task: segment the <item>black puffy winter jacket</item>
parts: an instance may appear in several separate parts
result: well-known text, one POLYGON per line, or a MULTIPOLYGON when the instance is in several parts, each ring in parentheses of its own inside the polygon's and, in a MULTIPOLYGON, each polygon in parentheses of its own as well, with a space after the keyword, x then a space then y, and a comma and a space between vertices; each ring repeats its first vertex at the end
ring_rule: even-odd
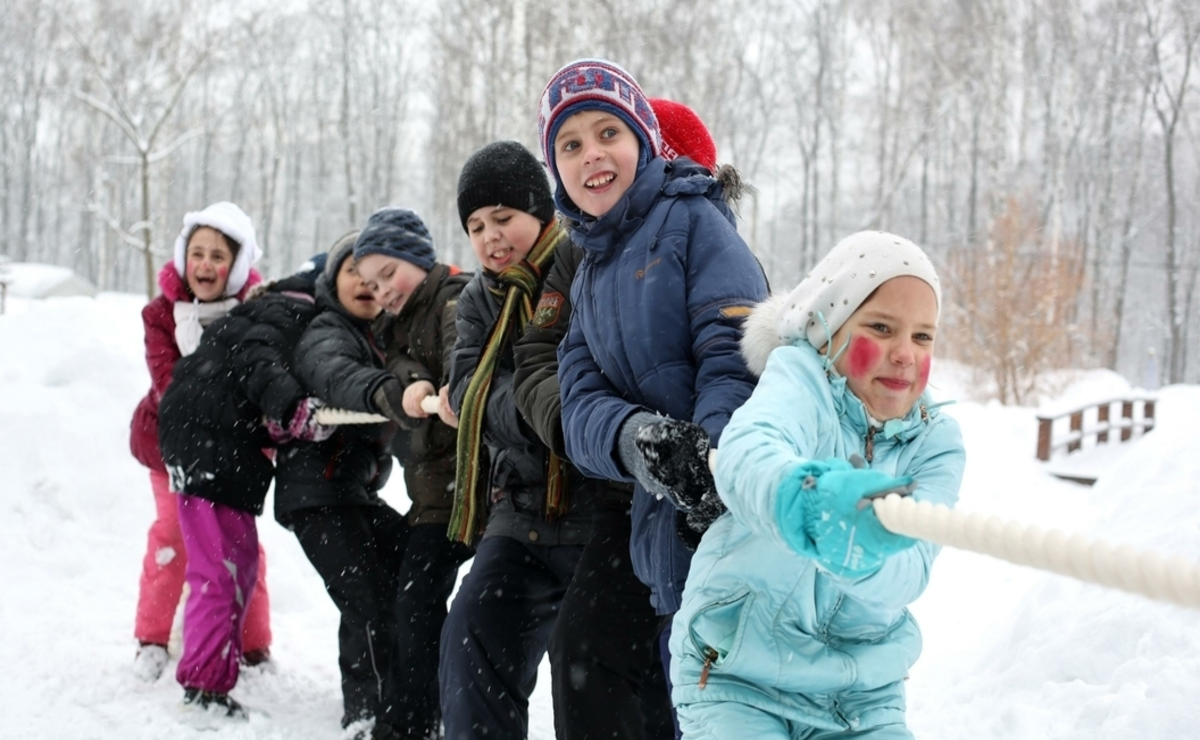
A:
MULTIPOLYGON (((324 506, 378 506, 384 503, 376 494, 390 476, 393 458, 388 444, 396 425, 390 422, 369 424, 349 424, 340 426, 332 436, 320 442, 294 441, 280 447, 276 461, 275 517, 287 527, 292 513, 301 509, 324 506)), ((336 284, 322 275, 316 285, 318 316, 312 320, 296 348, 295 371, 309 392, 330 406, 355 411, 376 412, 370 398, 377 388, 392 375, 384 368, 384 359, 371 334, 369 323, 351 316, 336 299, 336 284)))
POLYGON ((265 451, 273 445, 262 423, 265 417, 285 422, 290 419, 299 401, 308 395, 293 371, 293 349, 317 312, 311 282, 294 276, 271 284, 263 293, 239 305, 206 329, 196 351, 176 362, 171 383, 162 399, 159 411, 159 441, 173 490, 258 515, 262 512, 265 496, 273 475, 273 466, 265 451))

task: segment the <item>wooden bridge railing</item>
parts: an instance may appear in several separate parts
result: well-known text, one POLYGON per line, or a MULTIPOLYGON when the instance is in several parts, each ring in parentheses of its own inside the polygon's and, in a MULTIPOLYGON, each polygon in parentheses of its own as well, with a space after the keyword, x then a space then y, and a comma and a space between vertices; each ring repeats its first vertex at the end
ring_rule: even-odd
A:
POLYGON ((1037 459, 1048 462, 1054 452, 1064 448, 1069 453, 1081 449, 1086 438, 1095 437, 1097 445, 1116 440, 1109 435, 1119 431, 1119 441, 1127 441, 1137 433, 1143 434, 1153 430, 1155 423, 1155 398, 1136 398, 1111 400, 1050 416, 1038 415, 1037 459), (1061 431, 1055 428, 1064 426, 1054 422, 1067 417, 1069 422, 1066 429, 1061 431), (1112 414, 1113 407, 1120 405, 1120 416, 1114 418, 1112 414))

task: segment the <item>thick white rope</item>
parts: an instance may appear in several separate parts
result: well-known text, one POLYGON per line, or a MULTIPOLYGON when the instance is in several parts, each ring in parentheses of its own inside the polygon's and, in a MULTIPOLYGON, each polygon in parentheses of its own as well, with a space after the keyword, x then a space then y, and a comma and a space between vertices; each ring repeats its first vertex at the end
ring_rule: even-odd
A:
POLYGON ((317 423, 328 426, 355 424, 366 424, 387 422, 388 418, 384 415, 327 407, 322 407, 317 409, 315 416, 317 423))
MULTIPOLYGON (((321 406, 316 412, 316 421, 321 424, 331 426, 350 424, 365 424, 385 422, 389 419, 382 415, 321 406)), ((439 396, 431 395, 422 399, 421 404, 422 410, 431 415, 437 415, 440 405, 439 396)))
POLYGON ((1157 552, 1138 550, 1129 545, 1113 546, 1104 540, 1090 539, 1080 534, 1068 535, 1058 530, 1045 530, 1037 526, 977 513, 966 514, 946 507, 894 494, 872 501, 877 517, 889 531, 942 545, 984 554, 1017 564, 1024 565, 1195 609, 1200 609, 1200 566, 1180 556, 1164 557, 1157 552))
MULTIPOLYGON (((1194 609, 1200 609, 1200 565, 1181 556, 1165 557, 1156 552, 1139 550, 1127 544, 1114 547, 1104 540, 1090 539, 1080 534, 1068 535, 1058 530, 1045 530, 1039 527, 980 513, 965 514, 947 507, 894 494, 872 501, 878 519, 888 531, 941 545, 988 555, 1009 562, 1039 569, 1194 609)), ((715 472, 717 449, 711 449, 709 455, 709 467, 715 472)))

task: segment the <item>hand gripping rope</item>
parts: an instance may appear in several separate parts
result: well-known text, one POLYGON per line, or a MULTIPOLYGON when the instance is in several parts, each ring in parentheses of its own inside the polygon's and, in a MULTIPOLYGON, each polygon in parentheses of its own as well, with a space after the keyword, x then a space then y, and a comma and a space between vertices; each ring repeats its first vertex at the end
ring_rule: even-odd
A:
MULTIPOLYGON (((316 419, 318 423, 328 426, 333 426, 347 424, 364 424, 385 422, 389 419, 384 415, 327 407, 321 407, 316 412, 316 419)), ((421 407, 427 414, 434 415, 438 413, 440 402, 438 396, 430 395, 421 400, 421 407)))
MULTIPOLYGON (((941 545, 988 555, 1012 563, 1035 568, 1194 609, 1200 609, 1200 565, 1180 556, 1165 557, 1156 552, 1140 550, 1128 545, 1112 546, 1106 541, 1039 527, 980 513, 965 514, 947 507, 893 493, 870 501, 878 519, 891 532, 941 545)), ((710 451, 709 462, 715 472, 716 449, 710 451)))

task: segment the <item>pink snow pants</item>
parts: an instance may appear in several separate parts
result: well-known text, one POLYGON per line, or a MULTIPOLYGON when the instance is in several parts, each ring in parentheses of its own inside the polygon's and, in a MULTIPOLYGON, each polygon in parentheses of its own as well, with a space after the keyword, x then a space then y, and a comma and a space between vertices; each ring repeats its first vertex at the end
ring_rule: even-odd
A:
POLYGON ((175 675, 181 686, 226 694, 237 684, 239 661, 243 653, 242 635, 249 603, 254 593, 259 567, 259 547, 255 515, 182 493, 178 496, 180 527, 188 554, 185 578, 190 590, 185 607, 182 656, 175 675))
MULTIPOLYGON (((156 518, 149 530, 140 583, 135 626, 135 638, 144 643, 167 645, 176 608, 183 588, 187 558, 179 523, 178 496, 170 491, 168 474, 151 470, 150 476, 156 509, 156 518)), ((270 648, 271 638, 265 556, 260 545, 258 577, 242 634, 244 650, 248 652, 270 648)))

